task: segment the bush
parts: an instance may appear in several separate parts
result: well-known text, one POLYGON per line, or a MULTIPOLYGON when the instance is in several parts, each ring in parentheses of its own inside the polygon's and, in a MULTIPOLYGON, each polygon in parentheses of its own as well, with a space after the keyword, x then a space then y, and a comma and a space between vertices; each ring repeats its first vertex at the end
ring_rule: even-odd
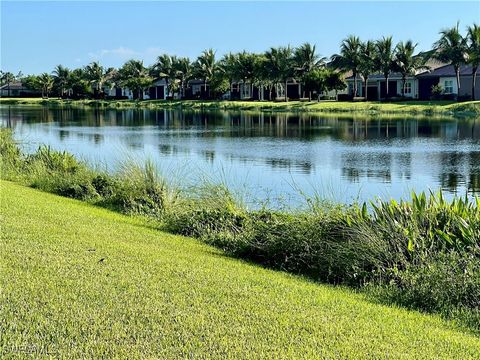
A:
POLYGON ((384 302, 392 303, 414 309, 418 309, 429 312, 437 312, 448 318, 453 318, 476 331, 480 331, 480 248, 467 253, 449 252, 441 252, 430 258, 421 265, 409 265, 403 270, 395 273, 395 277, 386 283, 372 283, 366 288, 367 292, 384 302))
POLYGON ((441 85, 439 84, 435 85, 432 85, 431 90, 431 99, 434 100, 440 100, 443 93, 443 89, 441 85))

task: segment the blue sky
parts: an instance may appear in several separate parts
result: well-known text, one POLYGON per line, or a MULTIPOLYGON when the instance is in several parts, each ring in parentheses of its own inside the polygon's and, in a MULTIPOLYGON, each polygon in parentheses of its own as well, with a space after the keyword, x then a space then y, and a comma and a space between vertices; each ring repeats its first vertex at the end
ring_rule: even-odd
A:
POLYGON ((340 41, 351 33, 365 39, 375 39, 385 35, 392 35, 395 41, 411 39, 419 43, 418 50, 427 50, 436 39, 441 28, 454 25, 459 20, 462 30, 468 25, 480 21, 480 1, 460 2, 456 1, 350 2, 343 1, 325 2, 164 2, 157 1, 141 2, 85 1, 81 2, 65 1, 46 2, 34 1, 27 2, 2 0, 0 4, 1 14, 1 69, 6 71, 29 73, 51 72, 55 65, 62 64, 72 68, 85 65, 96 59, 106 66, 119 66, 130 58, 143 59, 146 64, 151 64, 157 56, 164 52, 194 58, 205 48, 214 48, 219 56, 227 52, 244 50, 260 52, 272 46, 287 45, 295 46, 307 41, 314 43, 322 56, 329 56, 338 51, 340 41))

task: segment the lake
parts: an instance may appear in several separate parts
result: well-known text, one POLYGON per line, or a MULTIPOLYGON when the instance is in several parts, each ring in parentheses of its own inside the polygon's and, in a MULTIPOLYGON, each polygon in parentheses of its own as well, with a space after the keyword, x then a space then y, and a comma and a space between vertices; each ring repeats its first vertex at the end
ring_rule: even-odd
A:
POLYGON ((212 111, 153 110, 144 109, 110 110, 87 108, 64 109, 29 106, 2 106, 0 108, 0 124, 14 129, 15 136, 26 151, 34 151, 40 144, 47 144, 56 149, 68 151, 95 165, 114 171, 128 159, 142 162, 147 158, 154 160, 163 175, 184 185, 205 181, 222 182, 254 203, 267 201, 271 204, 294 204, 302 199, 303 195, 317 195, 327 199, 344 202, 371 200, 377 197, 398 199, 408 197, 411 190, 422 191, 443 189, 446 194, 476 194, 480 189, 480 119, 454 119, 400 116, 390 118, 356 117, 349 115, 329 115, 212 111))

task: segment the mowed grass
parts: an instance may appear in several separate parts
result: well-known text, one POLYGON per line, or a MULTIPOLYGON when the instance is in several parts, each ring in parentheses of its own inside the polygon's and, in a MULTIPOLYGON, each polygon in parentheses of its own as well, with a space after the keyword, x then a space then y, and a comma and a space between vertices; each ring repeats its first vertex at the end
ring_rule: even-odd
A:
POLYGON ((63 106, 99 106, 109 108, 138 108, 161 109, 177 108, 188 109, 233 110, 275 111, 284 112, 341 113, 380 114, 439 115, 472 116, 480 114, 480 101, 455 102, 451 101, 411 101, 388 103, 373 101, 362 102, 332 101, 291 101, 287 102, 261 101, 216 101, 188 100, 147 100, 143 101, 127 100, 65 100, 54 98, 47 99, 35 98, 0 98, 0 105, 40 105, 63 106))
POLYGON ((191 239, 162 233, 141 219, 121 215, 80 202, 44 193, 7 182, 1 182, 0 295, 0 358, 34 357, 75 358, 206 358, 257 359, 261 358, 404 359, 480 359, 480 339, 436 317, 370 303, 361 296, 345 289, 315 284, 298 277, 266 269, 223 256, 220 251, 191 239))

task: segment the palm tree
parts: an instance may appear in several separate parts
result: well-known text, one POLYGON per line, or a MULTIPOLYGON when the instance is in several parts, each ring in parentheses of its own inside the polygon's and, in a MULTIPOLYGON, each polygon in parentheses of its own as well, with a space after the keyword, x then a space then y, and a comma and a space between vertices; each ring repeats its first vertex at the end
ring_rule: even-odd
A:
POLYGON ((277 55, 276 57, 277 50, 274 48, 269 49, 271 50, 266 51, 264 55, 262 77, 271 81, 271 85, 269 88, 269 99, 272 100, 272 90, 275 90, 274 96, 276 99, 277 95, 276 90, 276 86, 280 80, 279 78, 279 74, 277 70, 277 55))
POLYGON ((334 67, 343 71, 351 71, 354 80, 353 87, 353 97, 357 97, 357 81, 358 69, 361 61, 360 54, 360 48, 361 40, 356 36, 351 35, 342 41, 340 49, 340 54, 334 54, 331 58, 334 67))
POLYGON ((441 37, 433 46, 435 50, 434 57, 443 62, 449 63, 454 66, 458 91, 460 94, 460 65, 466 62, 466 51, 467 53, 466 39, 459 33, 459 24, 458 21, 455 27, 444 29, 440 32, 441 37))
MULTIPOLYGON (((301 81, 303 88, 305 87, 305 80, 308 75, 314 70, 318 69, 325 64, 326 58, 319 56, 316 52, 316 46, 309 43, 305 43, 295 49, 294 53, 294 57, 295 69, 301 81)), ((303 91, 303 97, 305 97, 305 91, 303 91)), ((309 97, 311 100, 311 95, 309 97)))
POLYGON ((429 69, 425 64, 425 58, 422 56, 414 56, 413 54, 417 45, 418 44, 413 44, 411 40, 404 42, 400 42, 397 44, 395 52, 394 65, 395 70, 401 73, 402 77, 402 96, 405 96, 406 80, 407 76, 413 76, 420 70, 429 69))
POLYGON ((365 100, 368 100, 368 79, 370 75, 376 70, 376 47, 374 42, 369 40, 360 44, 360 62, 358 68, 358 72, 363 78, 364 82, 365 90, 364 94, 365 100))
POLYGON ((244 51, 236 56, 236 65, 235 74, 237 74, 238 78, 243 81, 243 86, 244 98, 246 93, 246 88, 247 82, 250 82, 250 87, 251 89, 250 94, 253 95, 253 83, 255 79, 256 70, 256 66, 257 56, 254 54, 244 51))
POLYGON ((272 74, 271 70, 272 68, 266 54, 257 55, 255 63, 254 77, 256 86, 260 89, 265 88, 269 90, 269 100, 272 100, 272 89, 275 85, 277 83, 275 78, 272 74))
POLYGON ((285 101, 288 102, 288 95, 287 91, 288 85, 288 79, 294 76, 293 57, 293 51, 291 46, 284 47, 272 48, 265 54, 267 61, 268 70, 274 80, 275 83, 282 82, 285 87, 285 101))
POLYGON ((10 97, 10 84, 15 81, 16 78, 14 74, 10 72, 2 72, 2 76, 1 79, 2 83, 7 84, 8 90, 8 97, 10 97))
POLYGON ((163 54, 157 58, 157 63, 153 66, 157 76, 164 79, 166 83, 167 89, 169 94, 174 94, 180 80, 176 77, 178 77, 178 72, 177 68, 178 58, 175 56, 171 56, 167 54, 163 54))
POLYGON ((79 97, 87 95, 90 91, 91 87, 87 74, 84 68, 78 68, 72 70, 69 77, 68 77, 66 85, 65 90, 72 94, 75 97, 79 97))
POLYGON ((394 66, 395 49, 393 47, 392 37, 391 36, 387 37, 384 37, 376 42, 377 60, 377 66, 384 76, 385 80, 386 88, 386 98, 390 97, 389 96, 389 89, 388 82, 389 76, 394 66))
POLYGON ((187 57, 181 57, 183 58, 178 58, 174 65, 178 78, 180 82, 181 92, 182 92, 180 96, 185 97, 185 91, 188 81, 192 78, 193 74, 193 68, 190 59, 187 57))
POLYGON ((206 98, 207 96, 207 84, 214 76, 218 68, 218 65, 215 60, 215 52, 213 49, 203 50, 202 54, 197 58, 194 66, 196 74, 204 81, 204 92, 206 98))
POLYGON ((120 83, 130 89, 136 91, 140 100, 143 100, 143 95, 144 89, 148 88, 153 82, 153 78, 149 74, 148 69, 143 65, 143 61, 133 60, 129 60, 120 68, 119 73, 120 83))
POLYGON ((65 89, 67 85, 70 74, 70 70, 68 68, 61 65, 57 65, 53 71, 54 80, 57 84, 57 85, 60 89, 60 97, 64 97, 65 89))
POLYGON ((98 97, 99 96, 103 95, 103 89, 104 85, 108 83, 112 78, 115 72, 115 68, 110 68, 106 69, 97 62, 96 61, 91 63, 85 67, 85 71, 86 77, 92 86, 94 90, 94 96, 98 97))
POLYGON ((53 87, 54 81, 54 79, 50 74, 46 73, 41 73, 43 74, 39 75, 37 79, 39 87, 41 88, 42 93, 42 97, 46 97, 48 98, 50 92, 53 87))
POLYGON ((472 67, 472 100, 475 100, 475 91, 477 72, 480 65, 480 26, 476 24, 472 24, 474 25, 467 27, 467 41, 468 47, 467 52, 469 65, 470 63, 472 67))
POLYGON ((238 58, 238 54, 228 53, 223 56, 219 63, 219 68, 227 79, 228 79, 230 87, 230 93, 234 92, 233 91, 233 82, 239 78, 238 73, 238 65, 239 67, 238 58))

